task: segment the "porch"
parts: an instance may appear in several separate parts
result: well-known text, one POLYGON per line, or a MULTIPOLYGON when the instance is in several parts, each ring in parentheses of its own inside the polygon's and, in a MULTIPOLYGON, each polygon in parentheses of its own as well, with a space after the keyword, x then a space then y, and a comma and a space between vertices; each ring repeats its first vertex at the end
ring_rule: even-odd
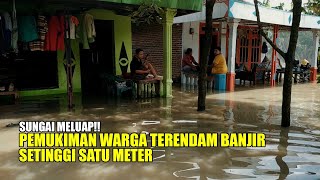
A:
MULTIPOLYGON (((256 65, 261 63, 266 55, 271 61, 269 69, 260 69, 268 78, 266 79, 270 86, 275 86, 278 78, 283 72, 285 65, 284 59, 275 52, 268 43, 268 53, 262 53, 262 43, 267 41, 259 36, 255 13, 255 9, 253 4, 247 3, 240 1, 225 1, 217 1, 213 10, 213 29, 212 34, 213 42, 212 47, 220 46, 222 50, 222 54, 226 57, 228 66, 227 83, 227 91, 233 91, 236 83, 236 73, 241 64, 244 64, 248 72, 252 72, 256 65)), ((310 63, 310 81, 316 81, 318 48, 320 24, 318 22, 318 17, 306 15, 302 15, 300 26, 300 35, 305 38, 299 38, 296 56, 296 59, 300 61, 306 58, 310 63)), ((261 17, 261 21, 263 25, 263 29, 268 32, 269 38, 273 40, 281 49, 286 51, 288 44, 290 26, 292 22, 292 13, 275 9, 260 7, 261 17)), ((188 48, 194 49, 194 56, 198 63, 200 59, 201 39, 204 33, 203 28, 205 25, 205 9, 202 12, 176 17, 174 23, 183 23, 183 51, 188 48), (190 33, 191 28, 195 33, 190 33)), ((251 78, 241 78, 251 80, 253 85, 253 73, 251 78)), ((300 71, 294 71, 295 75, 299 75, 300 71)), ((211 51, 209 60, 213 60, 211 51)), ((292 77, 297 80, 296 76, 292 77)))

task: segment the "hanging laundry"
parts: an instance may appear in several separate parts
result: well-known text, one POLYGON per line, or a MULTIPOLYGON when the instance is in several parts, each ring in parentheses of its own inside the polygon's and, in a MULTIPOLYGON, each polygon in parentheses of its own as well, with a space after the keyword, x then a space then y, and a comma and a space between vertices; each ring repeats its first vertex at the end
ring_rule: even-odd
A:
POLYGON ((65 49, 64 42, 65 29, 64 24, 64 17, 62 16, 52 16, 48 24, 48 33, 46 34, 45 45, 45 50, 48 51, 52 51, 63 50, 65 49))
POLYGON ((38 39, 37 24, 35 18, 32 16, 22 16, 18 17, 18 21, 19 39, 23 42, 30 42, 38 39))
POLYGON ((86 14, 85 17, 86 28, 87 32, 88 38, 89 43, 93 43, 95 40, 96 34, 94 20, 93 16, 89 14, 86 14))
POLYGON ((47 33, 48 31, 48 24, 47 20, 45 16, 40 15, 39 14, 37 23, 38 27, 38 31, 40 38, 40 40, 44 41, 47 33))
POLYGON ((5 28, 5 21, 3 17, 1 15, 0 17, 0 52, 2 55, 5 51, 5 32, 4 34, 5 28))
MULTIPOLYGON (((74 39, 73 40, 79 37, 77 35, 76 33, 76 30, 79 25, 79 21, 77 17, 73 16, 71 16, 70 19, 70 39, 74 39)), ((69 38, 69 34, 67 34, 67 38, 69 38)))
POLYGON ((12 22, 10 14, 7 12, 6 12, 1 15, 4 17, 5 23, 5 29, 8 30, 12 31, 12 22))
POLYGON ((81 18, 80 25, 81 23, 81 28, 79 31, 80 37, 80 41, 83 45, 83 49, 90 49, 89 44, 89 43, 93 43, 95 40, 96 34, 94 20, 93 16, 89 14, 84 14, 83 16, 82 14, 80 20, 81 18))
POLYGON ((7 12, 6 12, 2 14, 3 19, 4 17, 5 25, 4 35, 5 43, 5 49, 6 51, 10 49, 12 46, 11 40, 12 38, 12 22, 10 14, 7 12))
POLYGON ((48 24, 45 16, 43 16, 39 15, 37 21, 37 26, 39 35, 39 39, 35 41, 31 42, 30 42, 29 46, 31 51, 44 51, 44 47, 46 35, 48 31, 48 24))
POLYGON ((34 42, 30 42, 29 45, 30 51, 44 51, 44 47, 45 43, 42 41, 32 41, 34 42))

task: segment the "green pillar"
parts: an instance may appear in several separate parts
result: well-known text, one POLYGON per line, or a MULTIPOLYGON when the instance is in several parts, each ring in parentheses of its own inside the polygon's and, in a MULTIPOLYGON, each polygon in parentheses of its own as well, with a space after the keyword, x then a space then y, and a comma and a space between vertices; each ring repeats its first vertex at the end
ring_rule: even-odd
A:
POLYGON ((163 59, 164 63, 163 65, 164 71, 163 88, 163 92, 162 96, 166 98, 168 97, 172 97, 172 82, 173 84, 172 77, 172 26, 174 17, 176 14, 176 10, 174 9, 165 9, 161 16, 162 16, 163 20, 163 59))

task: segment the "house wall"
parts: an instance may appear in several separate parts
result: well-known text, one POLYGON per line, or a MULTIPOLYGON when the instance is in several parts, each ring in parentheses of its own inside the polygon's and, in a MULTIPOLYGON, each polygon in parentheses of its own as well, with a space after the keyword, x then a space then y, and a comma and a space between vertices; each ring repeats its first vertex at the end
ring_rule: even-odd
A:
POLYGON ((192 22, 188 23, 183 23, 182 38, 182 57, 187 48, 192 48, 193 50, 193 56, 198 63, 199 61, 200 50, 199 48, 200 36, 199 32, 200 22, 192 22), (193 28, 194 30, 194 34, 190 34, 190 28, 193 28))
POLYGON ((120 16, 115 14, 111 11, 105 10, 92 10, 88 12, 96 18, 94 19, 105 20, 114 20, 114 31, 115 51, 115 60, 114 58, 116 69, 116 75, 120 75, 121 73, 121 68, 119 63, 120 59, 120 54, 123 42, 125 47, 128 58, 126 64, 128 69, 129 67, 129 63, 131 62, 132 58, 131 53, 132 55, 132 41, 131 22, 131 18, 127 16, 120 16))
MULTIPOLYGON (((123 43, 128 57, 124 62, 129 70, 129 64, 132 58, 131 53, 132 55, 132 45, 131 22, 131 18, 126 16, 121 16, 117 15, 111 11, 105 10, 95 9, 97 10, 91 10, 87 12, 95 17, 93 19, 104 20, 114 20, 114 32, 115 50, 114 55, 115 53, 115 59, 109 59, 115 61, 116 74, 119 75, 121 74, 121 68, 119 63, 120 59, 120 54, 123 43)), ((36 90, 26 91, 21 91, 21 96, 34 96, 41 95, 58 94, 67 93, 67 79, 64 64, 65 51, 57 51, 58 70, 58 74, 59 88, 53 89, 36 90)), ((81 76, 80 57, 79 40, 71 40, 72 51, 74 56, 74 62, 73 62, 75 66, 73 78, 73 84, 74 92, 81 92, 81 76)))

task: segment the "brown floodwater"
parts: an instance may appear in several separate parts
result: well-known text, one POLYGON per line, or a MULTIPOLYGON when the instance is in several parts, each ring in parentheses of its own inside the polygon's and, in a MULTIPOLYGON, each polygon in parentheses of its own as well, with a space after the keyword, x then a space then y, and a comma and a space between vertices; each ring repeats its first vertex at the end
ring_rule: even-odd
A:
POLYGON ((0 179, 6 180, 17 179, 25 180, 30 179, 38 180, 89 179, 117 179, 121 180, 132 179, 142 180, 146 179, 195 179, 199 180, 230 179, 320 179, 320 84, 301 84, 293 86, 291 128, 281 128, 281 112, 282 88, 256 87, 237 87, 236 92, 231 93, 217 92, 208 92, 206 112, 197 112, 197 97, 196 90, 190 87, 174 88, 174 99, 152 99, 140 101, 135 101, 128 99, 111 99, 98 97, 82 98, 79 94, 75 98, 76 108, 74 112, 68 112, 66 108, 66 98, 62 96, 49 96, 24 98, 14 104, 7 101, 0 103, 0 179), (266 147, 260 148, 241 148, 237 147, 229 148, 154 148, 154 162, 150 163, 22 163, 18 162, 18 126, 6 127, 9 123, 15 124, 22 120, 35 121, 51 121, 69 120, 74 121, 101 120, 101 132, 126 132, 130 133, 171 132, 262 132, 266 134, 266 147))

